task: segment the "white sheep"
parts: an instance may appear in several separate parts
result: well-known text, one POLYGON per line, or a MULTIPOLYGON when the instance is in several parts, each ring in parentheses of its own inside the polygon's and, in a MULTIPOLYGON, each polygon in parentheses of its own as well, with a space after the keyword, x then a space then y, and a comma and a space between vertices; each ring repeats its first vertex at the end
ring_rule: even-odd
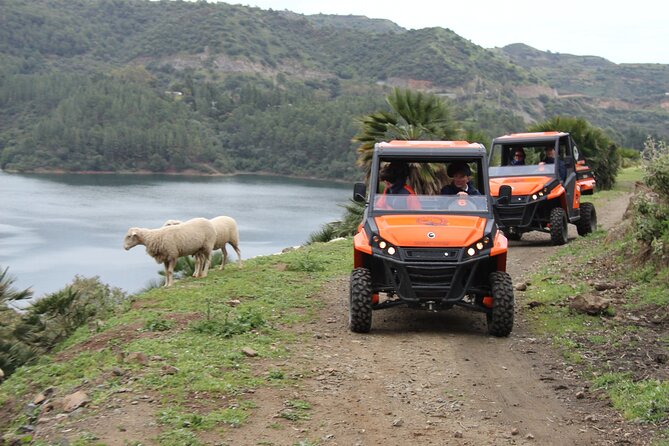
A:
POLYGON ((175 225, 165 226, 155 229, 140 228, 134 227, 129 229, 124 238, 124 249, 128 250, 137 245, 145 245, 147 253, 155 259, 157 263, 164 263, 166 280, 165 286, 171 286, 173 282, 173 272, 178 258, 182 256, 194 255, 196 259, 195 272, 194 277, 206 277, 208 272, 211 259, 211 253, 216 242, 216 231, 212 223, 204 218, 197 218, 175 225))
POLYGON ((228 254, 226 248, 226 244, 230 244, 237 254, 239 267, 243 266, 243 264, 239 247, 239 235, 237 223, 233 218, 226 216, 220 216, 210 219, 210 221, 214 226, 217 235, 215 244, 213 250, 221 249, 222 253, 222 257, 220 269, 223 270, 228 258, 228 254))
MULTIPOLYGON (((222 255, 220 269, 223 270, 228 258, 228 254, 226 248, 226 244, 230 244, 237 254, 239 267, 243 267, 243 263, 239 247, 239 234, 237 224, 233 218, 226 216, 220 216, 210 219, 210 221, 214 226, 217 235, 215 244, 213 250, 221 249, 222 255)), ((181 220, 167 220, 163 226, 171 226, 180 224, 181 220)))

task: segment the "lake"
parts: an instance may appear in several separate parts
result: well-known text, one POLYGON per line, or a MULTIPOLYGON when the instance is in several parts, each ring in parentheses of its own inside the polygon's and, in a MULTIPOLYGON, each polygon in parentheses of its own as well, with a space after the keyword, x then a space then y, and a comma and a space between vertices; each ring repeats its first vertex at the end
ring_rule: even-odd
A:
MULTIPOLYGON (((255 175, 212 177, 158 175, 106 175, 10 174, 0 171, 0 269, 9 268, 9 275, 16 279, 14 287, 18 289, 32 288, 36 297, 62 289, 77 275, 88 277, 99 276, 101 281, 131 293, 137 292, 153 280, 161 278, 157 273, 164 268, 146 253, 142 245, 127 251, 123 250, 123 238, 128 228, 134 226, 152 228, 159 227, 168 219, 186 220, 191 218, 227 215, 236 219, 240 233, 240 248, 243 259, 276 253, 288 247, 302 244, 326 223, 341 218, 344 211, 343 207, 352 195, 352 186, 328 182, 255 175)), ((237 261, 235 251, 228 247, 230 261, 237 261)))

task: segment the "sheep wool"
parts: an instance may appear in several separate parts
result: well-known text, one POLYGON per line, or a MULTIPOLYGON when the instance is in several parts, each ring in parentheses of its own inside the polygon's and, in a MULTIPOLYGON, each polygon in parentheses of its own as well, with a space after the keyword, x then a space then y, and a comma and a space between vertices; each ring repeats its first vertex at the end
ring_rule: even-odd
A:
POLYGON ((238 260, 239 267, 242 267, 242 259, 239 247, 239 235, 237 223, 233 218, 226 216, 219 216, 209 220, 211 221, 216 231, 216 241, 213 250, 221 249, 222 253, 222 258, 220 268, 222 270, 227 262, 228 256, 226 248, 226 244, 230 244, 236 252, 238 260))
POLYGON ((195 218, 179 224, 166 226, 155 229, 133 227, 128 230, 124 238, 124 249, 128 250, 137 245, 145 245, 147 253, 158 263, 164 263, 166 280, 165 286, 171 286, 173 282, 173 273, 178 257, 192 255, 196 257, 196 266, 195 277, 206 277, 211 259, 211 253, 216 242, 216 231, 212 223, 204 218, 195 218))
MULTIPOLYGON (((243 267, 243 263, 239 246, 239 235, 238 226, 235 220, 228 216, 218 216, 209 220, 214 226, 217 236, 213 251, 220 249, 222 253, 220 269, 223 270, 228 260, 228 254, 226 248, 226 244, 230 244, 237 254, 239 267, 243 267)), ((183 223, 179 220, 171 219, 164 222, 163 227, 177 225, 183 223)))

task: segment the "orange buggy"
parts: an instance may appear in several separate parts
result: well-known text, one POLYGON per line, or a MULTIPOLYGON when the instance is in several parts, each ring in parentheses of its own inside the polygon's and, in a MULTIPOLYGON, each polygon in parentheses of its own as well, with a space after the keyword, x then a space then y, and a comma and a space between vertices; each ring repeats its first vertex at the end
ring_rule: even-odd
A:
POLYGON ((569 133, 553 132, 519 133, 502 136, 493 140, 489 158, 490 187, 499 226, 510 240, 520 240, 524 233, 534 231, 549 233, 553 244, 558 245, 566 244, 568 237, 568 223, 575 224, 579 235, 587 235, 595 230, 597 223, 596 211, 593 203, 581 202, 581 195, 594 193, 595 179, 591 171, 579 157, 578 149, 569 133), (523 163, 516 164, 515 156, 519 153, 523 154, 523 163), (548 151, 554 156, 546 158, 548 151))
POLYGON ((351 331, 362 333, 371 331, 373 311, 400 305, 433 311, 448 309, 457 306, 484 313, 487 318, 489 334, 507 337, 513 329, 514 301, 512 281, 506 270, 507 240, 497 228, 489 192, 486 155, 484 145, 463 141, 392 141, 375 144, 368 189, 364 183, 354 185, 354 200, 366 202, 364 217, 354 238, 354 269, 350 277, 349 323, 351 331), (465 164, 470 175, 470 194, 444 195, 439 191, 452 180, 444 174, 454 162, 459 166, 465 164), (402 187, 403 177, 396 188, 397 195, 388 195, 391 188, 381 187, 384 167, 394 163, 409 165, 406 178, 409 187, 402 187), (429 185, 414 180, 419 173, 431 172, 429 185))

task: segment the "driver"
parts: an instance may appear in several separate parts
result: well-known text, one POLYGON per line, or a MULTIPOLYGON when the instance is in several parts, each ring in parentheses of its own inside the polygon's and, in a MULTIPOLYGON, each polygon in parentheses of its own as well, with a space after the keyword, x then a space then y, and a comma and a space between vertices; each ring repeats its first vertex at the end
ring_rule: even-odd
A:
POLYGON ((441 195, 482 195, 473 185, 470 179, 471 177, 471 171, 467 163, 461 162, 454 162, 449 165, 447 172, 448 176, 453 178, 452 182, 441 189, 441 195))

